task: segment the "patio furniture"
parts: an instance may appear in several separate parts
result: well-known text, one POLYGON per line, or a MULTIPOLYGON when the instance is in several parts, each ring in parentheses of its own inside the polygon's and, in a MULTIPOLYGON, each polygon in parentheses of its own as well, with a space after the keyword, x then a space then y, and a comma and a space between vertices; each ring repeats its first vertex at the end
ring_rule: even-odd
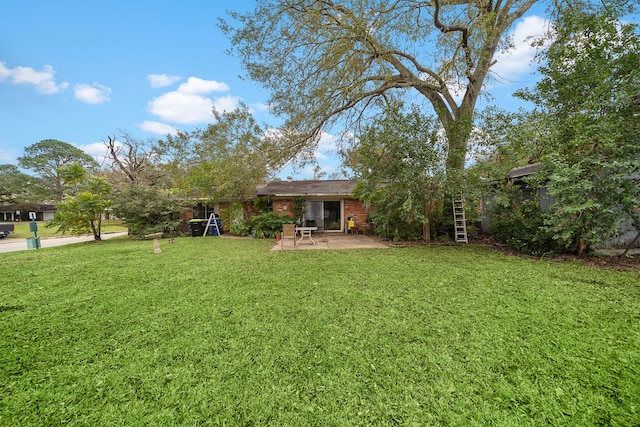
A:
POLYGON ((296 244, 296 237, 295 224, 283 224, 283 231, 281 241, 281 247, 284 248, 284 243, 285 239, 292 239, 295 248, 296 244))
POLYGON ((306 236, 314 246, 316 244, 312 237, 312 232, 317 230, 319 228, 317 227, 297 227, 295 228, 296 232, 300 233, 300 237, 297 241, 298 243, 301 242, 306 236))

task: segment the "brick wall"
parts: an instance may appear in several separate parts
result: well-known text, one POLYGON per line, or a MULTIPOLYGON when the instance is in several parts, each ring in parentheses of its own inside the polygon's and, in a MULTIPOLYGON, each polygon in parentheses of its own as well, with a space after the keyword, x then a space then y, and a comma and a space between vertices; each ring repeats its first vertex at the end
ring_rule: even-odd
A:
POLYGON ((293 208, 293 200, 287 199, 283 200, 273 200, 272 205, 272 211, 281 214, 285 214, 291 217, 295 216, 294 215, 293 208))
POLYGON ((352 199, 344 199, 344 218, 346 222, 350 216, 354 220, 359 230, 366 230, 369 228, 369 224, 366 221, 367 214, 370 212, 365 209, 364 203, 360 200, 352 199))
MULTIPOLYGON (((366 221, 366 217, 370 211, 366 210, 362 201, 354 199, 344 199, 344 222, 343 227, 346 227, 346 222, 349 217, 352 217, 356 222, 357 227, 361 230, 368 230, 369 225, 366 221)), ((293 200, 289 199, 278 199, 272 201, 272 211, 278 213, 288 215, 293 218, 293 200)))

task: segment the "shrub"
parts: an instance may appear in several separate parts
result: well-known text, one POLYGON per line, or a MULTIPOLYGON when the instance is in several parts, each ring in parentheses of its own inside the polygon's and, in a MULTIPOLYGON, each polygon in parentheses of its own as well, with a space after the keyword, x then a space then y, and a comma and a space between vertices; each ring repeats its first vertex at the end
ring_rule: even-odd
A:
POLYGON ((374 233, 382 237, 396 241, 405 240, 417 240, 422 239, 423 225, 418 222, 408 223, 402 219, 398 213, 380 208, 376 205, 376 211, 368 215, 366 221, 373 226, 374 233))
POLYGON ((283 224, 295 223, 293 219, 287 215, 280 214, 273 212, 267 212, 253 217, 253 232, 256 238, 274 238, 276 234, 282 232, 283 224))
POLYGON ((552 233, 544 226, 547 213, 541 209, 535 201, 525 201, 518 203, 514 203, 507 207, 498 205, 492 212, 490 228, 491 234, 500 242, 505 244, 512 249, 520 253, 540 256, 546 253, 553 253, 562 251, 552 233))
POLYGON ((242 205, 238 203, 232 203, 229 208, 221 211, 221 217, 225 225, 225 229, 235 235, 242 236, 247 236, 251 231, 251 224, 245 220, 243 213, 242 205))

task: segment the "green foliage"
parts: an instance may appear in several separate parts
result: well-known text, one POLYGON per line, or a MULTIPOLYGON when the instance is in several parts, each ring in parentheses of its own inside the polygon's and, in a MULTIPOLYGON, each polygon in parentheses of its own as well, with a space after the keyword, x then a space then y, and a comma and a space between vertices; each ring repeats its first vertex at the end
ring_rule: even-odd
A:
POLYGON ((8 204, 26 202, 38 202, 45 199, 49 193, 43 180, 37 177, 22 173, 16 166, 9 164, 0 164, 0 204, 8 204))
POLYGON ((640 343, 637 326, 640 298, 637 272, 604 271, 572 264, 507 257, 479 247, 419 247, 340 251, 268 251, 273 242, 254 239, 177 238, 174 245, 161 240, 162 254, 155 254, 149 241, 106 240, 99 244, 81 244, 1 255, 0 269, 0 426, 263 426, 635 426, 640 418, 640 343))
POLYGON ((490 231, 497 241, 505 244, 512 249, 520 253, 539 256, 555 253, 562 253, 563 249, 554 238, 554 233, 544 227, 547 218, 549 213, 542 210, 534 200, 521 201, 512 200, 512 203, 508 205, 496 204, 491 211, 490 231))
POLYGON ((175 136, 167 136, 166 140, 158 142, 157 151, 169 161, 169 168, 173 167, 181 177, 178 181, 178 185, 190 194, 215 200, 222 199, 234 202, 243 202, 253 199, 256 185, 264 181, 273 167, 279 167, 278 155, 275 151, 270 137, 272 133, 256 122, 247 106, 242 104, 234 110, 220 112, 214 109, 213 114, 214 123, 209 125, 206 129, 199 129, 189 133, 180 133, 175 136))
POLYGON ((300 195, 293 197, 293 206, 292 210, 294 215, 293 219, 297 224, 301 224, 305 213, 306 205, 306 197, 300 195))
POLYGON ((38 174, 49 187, 50 195, 61 201, 64 194, 62 178, 58 170, 63 166, 75 163, 79 163, 84 168, 90 171, 97 169, 98 165, 96 161, 88 154, 70 144, 56 140, 47 139, 31 145, 25 148, 24 156, 18 158, 19 165, 23 168, 32 170, 38 174))
POLYGON ((276 234, 282 232, 283 228, 283 224, 287 224, 294 223, 294 220, 290 216, 273 212, 267 212, 253 217, 253 233, 256 238, 274 238, 276 234))
POLYGON ((526 99, 534 101, 540 111, 538 126, 550 130, 541 147, 541 168, 538 178, 538 186, 545 186, 554 202, 545 221, 546 227, 555 234, 558 242, 570 250, 581 254, 586 250, 616 235, 620 224, 635 217, 635 211, 640 204, 640 187, 637 183, 637 177, 640 172, 640 123, 637 118, 640 109, 631 101, 640 91, 640 41, 633 25, 622 23, 608 14, 609 8, 596 14, 582 14, 573 10, 563 14, 555 27, 556 37, 545 56, 546 62, 541 68, 543 77, 533 90, 520 94, 526 99))
POLYGON ((272 206, 272 204, 268 196, 258 196, 254 198, 253 206, 255 211, 261 213, 263 213, 271 210, 272 206))
MULTIPOLYGON (((233 234, 241 236, 246 236, 250 234, 251 230, 251 225, 245 218, 243 212, 243 206, 239 203, 231 203, 228 209, 222 211, 221 214, 222 219, 225 225, 225 229, 227 229, 233 234)), ((258 201, 260 197, 255 200, 258 201)))
POLYGON ((63 201, 56 205, 57 209, 52 220, 47 223, 47 227, 57 227, 57 232, 66 233, 70 233, 78 235, 83 234, 92 233, 97 241, 101 240, 101 228, 102 218, 105 210, 111 206, 112 202, 109 197, 112 189, 111 185, 101 178, 95 177, 90 177, 87 182, 82 184, 81 191, 74 196, 69 196, 63 201))
POLYGON ((363 130, 362 134, 347 141, 348 146, 342 153, 346 163, 351 167, 359 183, 354 194, 370 206, 375 206, 375 211, 369 218, 377 233, 385 237, 397 239, 414 239, 423 234, 423 225, 431 223, 438 211, 438 202, 444 195, 445 164, 443 160, 446 149, 442 140, 438 135, 438 126, 437 121, 422 114, 415 105, 406 111, 402 103, 387 106, 383 115, 363 130))
POLYGON ((177 201, 170 198, 169 192, 156 187, 130 184, 124 188, 124 190, 117 194, 114 199, 113 212, 118 218, 121 218, 129 229, 131 235, 138 238, 141 238, 148 234, 167 231, 168 229, 177 227, 179 223, 179 219, 172 219, 169 215, 173 212, 179 212, 180 206, 177 201))
POLYGON ((57 169, 57 172, 63 184, 71 187, 71 195, 75 194, 78 190, 78 185, 86 180, 88 172, 79 162, 74 162, 72 163, 64 164, 57 169))
POLYGON ((271 95, 269 104, 273 112, 286 118, 285 128, 297 130, 296 138, 286 147, 313 148, 321 131, 337 123, 346 123, 348 128, 355 128, 379 113, 384 102, 412 91, 432 106, 446 135, 447 151, 442 153, 446 156, 447 172, 458 173, 463 171, 475 107, 496 52, 503 43, 503 36, 518 19, 531 8, 535 1, 484 2, 470 1, 420 2, 404 1, 400 2, 360 1, 261 1, 248 13, 230 13, 235 22, 221 21, 220 28, 231 38, 232 50, 242 62, 250 78, 264 86, 271 95), (454 81, 462 97, 456 96, 449 82, 454 81))

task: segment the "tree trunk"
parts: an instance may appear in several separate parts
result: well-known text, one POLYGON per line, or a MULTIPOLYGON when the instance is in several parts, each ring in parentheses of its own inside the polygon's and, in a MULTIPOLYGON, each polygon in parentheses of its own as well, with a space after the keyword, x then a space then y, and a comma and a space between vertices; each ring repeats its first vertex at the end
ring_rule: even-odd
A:
POLYGON ((626 247, 624 252, 619 256, 621 257, 625 257, 633 246, 640 238, 640 230, 630 244, 626 247))

